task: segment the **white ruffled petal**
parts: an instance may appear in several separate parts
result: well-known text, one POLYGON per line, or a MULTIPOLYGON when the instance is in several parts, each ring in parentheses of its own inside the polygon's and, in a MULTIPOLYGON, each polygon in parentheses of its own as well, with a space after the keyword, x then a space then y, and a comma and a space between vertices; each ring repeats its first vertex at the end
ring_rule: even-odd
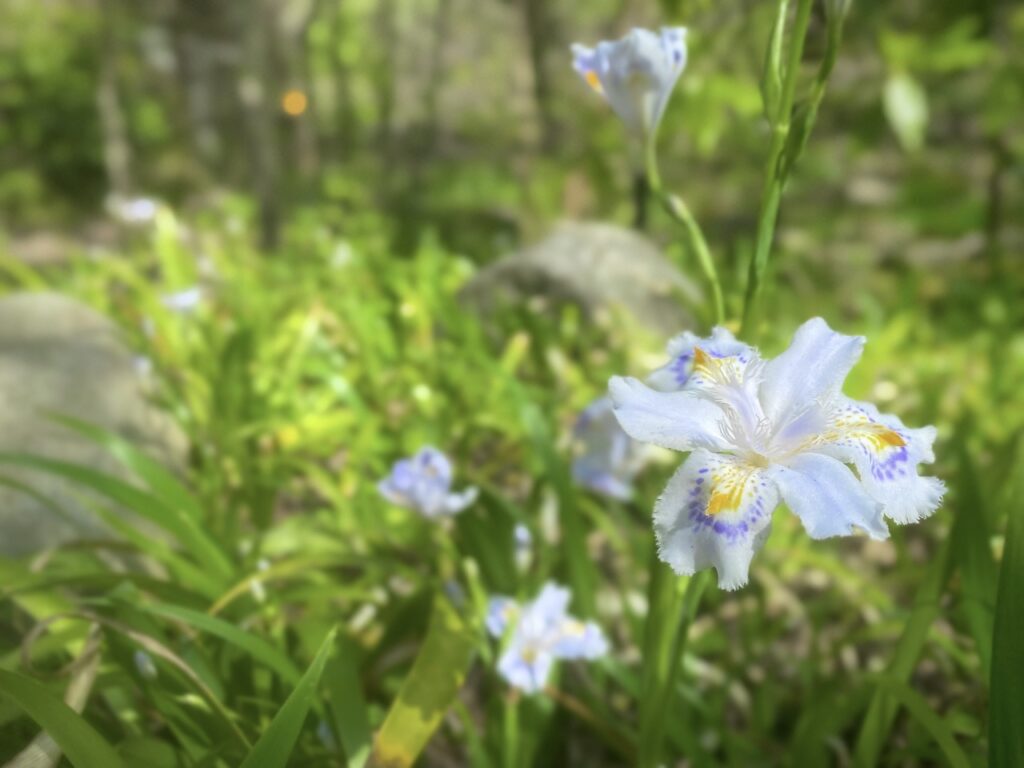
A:
POLYGON ((564 659, 582 659, 593 660, 605 655, 608 649, 608 644, 600 628, 593 622, 583 622, 570 617, 565 620, 559 628, 557 639, 552 647, 552 652, 556 657, 564 659))
POLYGON ((538 693, 544 688, 554 661, 553 655, 549 652, 513 642, 501 656, 498 663, 498 671, 509 684, 527 694, 538 693))
POLYGON ((766 415, 775 425, 784 425, 815 402, 838 394, 847 375, 861 356, 865 339, 860 336, 848 336, 832 331, 822 318, 813 318, 802 325, 796 332, 788 349, 765 365, 760 390, 760 398, 766 415))
POLYGON ((778 503, 777 490, 766 478, 764 470, 744 463, 730 456, 717 455, 697 449, 676 472, 655 505, 654 522, 660 558, 680 574, 690 575, 709 566, 717 569, 719 588, 733 590, 747 583, 750 560, 768 536, 772 512, 778 503))
POLYGON ((874 539, 886 539, 889 534, 881 513, 881 505, 867 494, 850 468, 834 458, 816 453, 803 453, 790 458, 783 464, 776 464, 766 470, 769 477, 773 480, 786 504, 800 519, 811 538, 820 539, 853 534, 855 527, 865 531, 874 539))
POLYGON ((690 451, 696 448, 722 449, 726 447, 720 429, 723 413, 716 404, 691 392, 659 392, 632 378, 613 377, 609 383, 609 390, 614 404, 615 414, 624 430, 634 439, 679 451, 690 451))
POLYGON ((813 450, 855 465, 864 488, 876 500, 882 503, 885 516, 901 524, 912 523, 931 515, 941 503, 945 488, 940 479, 918 475, 919 464, 934 462, 933 444, 936 436, 935 427, 907 428, 898 417, 879 413, 874 405, 843 398, 832 415, 831 428, 823 435, 823 444, 813 450))
POLYGON ((604 91, 601 81, 601 73, 607 69, 607 60, 594 49, 580 44, 572 44, 571 49, 573 56, 573 67, 583 80, 589 86, 596 92, 603 95, 604 91))
POLYGON ((490 599, 485 620, 485 625, 488 631, 493 637, 500 638, 504 635, 510 621, 514 620, 519 614, 520 608, 517 602, 509 597, 497 596, 490 599))
POLYGON ((474 486, 470 486, 465 489, 457 493, 451 493, 446 496, 441 514, 450 515, 454 515, 462 511, 474 503, 478 497, 480 491, 474 486))

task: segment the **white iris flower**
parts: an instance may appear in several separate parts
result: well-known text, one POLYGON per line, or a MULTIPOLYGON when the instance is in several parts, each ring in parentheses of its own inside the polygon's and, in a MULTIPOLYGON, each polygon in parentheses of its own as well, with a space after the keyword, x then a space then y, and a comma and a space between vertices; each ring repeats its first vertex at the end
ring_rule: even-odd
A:
POLYGON ((735 589, 747 583, 750 560, 767 537, 774 508, 782 501, 799 517, 812 539, 852 534, 857 527, 878 540, 889 536, 884 517, 899 523, 912 523, 933 513, 941 501, 945 487, 939 479, 918 475, 918 464, 934 462, 935 427, 910 429, 894 416, 880 414, 873 405, 852 400, 841 393, 844 380, 861 355, 865 339, 835 333, 818 317, 799 327, 789 348, 775 359, 764 361, 755 349, 736 340, 726 329, 716 328, 708 340, 685 334, 672 343, 673 359, 653 377, 652 385, 679 391, 658 391, 632 378, 614 377, 609 384, 616 415, 626 432, 636 439, 690 454, 655 504, 654 523, 661 559, 682 575, 714 566, 721 588, 735 589))
POLYGON ((428 518, 437 518, 457 514, 473 503, 478 496, 478 489, 471 486, 458 493, 451 493, 452 477, 452 466, 447 457, 439 450, 430 446, 422 448, 414 457, 400 460, 394 464, 390 475, 378 484, 379 491, 385 498, 393 503, 415 511, 428 518))
POLYGON ((574 427, 573 435, 576 453, 572 463, 572 477, 577 484, 619 500, 628 501, 633 495, 632 482, 642 467, 645 459, 645 448, 624 432, 615 416, 610 398, 602 397, 592 403, 581 412, 574 427))
POLYGON ((555 661, 559 659, 595 659, 607 654, 608 644, 599 627, 594 622, 582 622, 567 614, 570 597, 570 590, 548 581, 535 600, 522 606, 510 598, 496 597, 490 600, 485 626, 493 636, 500 638, 508 634, 507 644, 498 662, 498 671, 509 684, 527 694, 537 693, 543 689, 555 661))
POLYGON ((578 44, 572 46, 574 68, 591 88, 605 97, 630 131, 647 140, 656 132, 672 91, 687 62, 686 29, 682 27, 664 27, 657 33, 643 29, 634 29, 621 39, 615 42, 603 41, 591 48, 578 44))

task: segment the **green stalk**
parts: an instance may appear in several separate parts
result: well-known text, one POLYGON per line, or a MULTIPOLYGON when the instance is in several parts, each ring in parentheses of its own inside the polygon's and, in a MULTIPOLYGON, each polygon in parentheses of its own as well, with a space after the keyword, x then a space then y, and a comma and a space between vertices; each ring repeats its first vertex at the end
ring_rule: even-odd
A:
POLYGON ((637 760, 637 768, 655 768, 661 764, 665 730, 681 661, 689 631, 702 595, 710 580, 710 572, 703 572, 691 577, 677 577, 655 557, 648 602, 648 613, 643 642, 643 674, 641 684, 639 738, 637 760))
MULTIPOLYGON (((788 175, 783 160, 792 121, 792 110, 798 72, 811 13, 812 0, 799 0, 789 54, 778 108, 772 118, 772 139, 766 169, 761 208, 758 221, 754 254, 751 260, 742 318, 741 335, 752 330, 764 276, 774 235, 782 192, 788 175)), ((784 13, 787 0, 779 0, 784 13)))
POLYGON ((686 233, 689 247, 695 254, 706 279, 710 286, 712 293, 716 324, 724 323, 725 314, 722 290, 714 261, 699 225, 687 206, 681 198, 664 190, 658 169, 654 136, 650 136, 645 145, 645 172, 650 191, 660 202, 668 214, 678 223, 682 225, 686 233))
POLYGON ((504 762, 505 768, 517 768, 518 764, 519 706, 519 692, 511 691, 504 703, 504 731, 503 735, 504 747, 504 762))

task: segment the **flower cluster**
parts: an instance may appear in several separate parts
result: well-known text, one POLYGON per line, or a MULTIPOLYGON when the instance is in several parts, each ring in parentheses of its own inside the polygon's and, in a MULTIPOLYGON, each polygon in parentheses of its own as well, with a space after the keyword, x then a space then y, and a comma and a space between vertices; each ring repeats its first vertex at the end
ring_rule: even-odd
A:
POLYGON ((910 429, 894 416, 880 414, 874 406, 844 397, 841 384, 862 353, 864 338, 836 334, 818 317, 799 328, 789 348, 773 360, 763 360, 755 349, 736 340, 726 329, 717 328, 708 340, 685 334, 670 345, 671 361, 654 375, 656 383, 676 385, 677 391, 658 391, 635 379, 616 377, 609 383, 617 417, 628 434, 639 440, 690 454, 655 505, 654 520, 660 555, 677 573, 690 574, 713 565, 723 589, 736 589, 747 582, 750 560, 767 537, 774 508, 782 501, 798 516, 812 539, 846 535, 858 528, 879 539, 889 536, 884 518, 906 524, 930 515, 939 505, 945 488, 940 480, 918 475, 918 464, 933 461, 934 428, 910 429))
POLYGON ((600 629, 592 622, 583 622, 568 615, 567 611, 570 600, 570 590, 548 581, 535 600, 524 605, 506 597, 495 597, 489 602, 486 626, 491 635, 497 638, 507 638, 505 647, 498 662, 498 671, 509 684, 525 693, 536 693, 544 688, 554 662, 558 659, 595 659, 607 654, 608 645, 600 629))
POLYGON ((395 504, 413 510, 430 519, 455 515, 473 503, 478 495, 478 488, 471 486, 458 493, 451 492, 452 478, 452 466, 447 457, 439 450, 429 446, 423 448, 412 457, 400 460, 394 464, 391 473, 378 484, 379 491, 388 500, 395 504))

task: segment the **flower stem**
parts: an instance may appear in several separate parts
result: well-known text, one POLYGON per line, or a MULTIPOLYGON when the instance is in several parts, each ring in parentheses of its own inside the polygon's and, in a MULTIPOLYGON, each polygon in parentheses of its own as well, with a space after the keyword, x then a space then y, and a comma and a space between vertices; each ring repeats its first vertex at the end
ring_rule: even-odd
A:
POLYGON ((702 572, 690 577, 677 577, 655 557, 648 601, 648 616, 643 639, 644 665, 641 685, 639 739, 636 765, 640 768, 654 768, 661 765, 665 729, 674 695, 678 673, 688 634, 703 592, 709 583, 710 572, 702 572))
POLYGON ((652 195, 656 197, 670 216, 678 223, 682 225, 686 233, 690 249, 695 253, 699 264, 711 288, 714 307, 715 321, 718 325, 724 322, 725 314, 722 290, 714 261, 699 225, 687 206, 681 198, 664 190, 659 173, 654 139, 652 136, 645 144, 645 169, 648 186, 652 195))
MULTIPOLYGON (((742 315, 741 334, 752 332, 762 286, 776 227, 781 196, 788 175, 784 157, 791 126, 796 83, 812 7, 812 0, 799 0, 778 109, 772 117, 772 139, 766 168, 764 185, 755 241, 755 248, 750 264, 747 287, 742 315)), ((783 7, 789 0, 779 0, 783 7)))
POLYGON ((503 735, 504 749, 504 768, 518 768, 519 706, 519 692, 511 691, 505 701, 504 714, 504 731, 503 735))

